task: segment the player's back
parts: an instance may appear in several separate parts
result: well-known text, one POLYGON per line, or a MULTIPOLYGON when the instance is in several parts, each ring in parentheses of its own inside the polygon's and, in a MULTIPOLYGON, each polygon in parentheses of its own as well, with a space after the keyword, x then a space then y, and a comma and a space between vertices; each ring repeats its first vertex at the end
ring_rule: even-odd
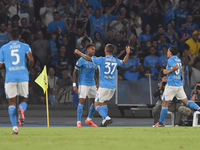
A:
POLYGON ((167 70, 169 70, 173 68, 173 66, 178 65, 179 67, 179 69, 175 71, 168 74, 167 75, 167 84, 171 86, 182 86, 181 75, 181 68, 182 66, 180 57, 179 59, 178 56, 172 56, 172 57, 168 59, 167 68, 167 70))
POLYGON ((102 57, 96 58, 98 57, 92 57, 93 62, 96 64, 98 64, 99 68, 99 87, 108 88, 116 88, 116 81, 117 73, 116 69, 117 71, 117 66, 122 65, 122 61, 116 58, 115 58, 111 55, 107 55, 106 57, 102 57))
POLYGON ((30 47, 26 44, 23 43, 16 40, 17 41, 11 41, 3 46, 1 48, 0 57, 0 62, 4 61, 6 69, 6 83, 9 82, 22 82, 29 81, 29 77, 28 72, 26 61, 26 53, 31 52, 30 47))
POLYGON ((93 62, 87 61, 82 58, 80 58, 77 62, 76 66, 74 67, 79 70, 79 76, 78 83, 79 85, 94 86, 96 84, 95 81, 94 75, 95 73, 95 69, 97 68, 97 64, 96 66, 93 62))

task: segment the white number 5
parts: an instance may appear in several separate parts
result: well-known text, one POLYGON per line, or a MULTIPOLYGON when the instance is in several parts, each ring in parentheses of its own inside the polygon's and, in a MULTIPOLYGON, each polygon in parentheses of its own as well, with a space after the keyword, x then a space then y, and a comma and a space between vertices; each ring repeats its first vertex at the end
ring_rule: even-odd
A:
POLYGON ((16 57, 16 61, 11 62, 13 63, 11 64, 16 65, 20 62, 20 57, 18 53, 16 53, 20 50, 16 49, 15 50, 11 50, 11 56, 12 56, 16 57))

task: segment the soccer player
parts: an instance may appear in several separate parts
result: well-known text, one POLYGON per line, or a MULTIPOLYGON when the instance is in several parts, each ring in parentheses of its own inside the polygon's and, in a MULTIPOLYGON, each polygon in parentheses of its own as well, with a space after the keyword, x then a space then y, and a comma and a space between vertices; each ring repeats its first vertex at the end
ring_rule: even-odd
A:
MULTIPOLYGON (((83 108, 85 101, 87 95, 93 102, 90 107, 89 115, 85 121, 85 123, 90 125, 94 127, 97 127, 97 125, 93 123, 92 118, 95 111, 94 105, 94 101, 96 94, 96 90, 97 90, 95 85, 97 85, 97 89, 98 87, 98 80, 97 82, 98 71, 94 71, 97 70, 97 65, 96 65, 93 63, 82 58, 81 58, 77 61, 73 74, 73 88, 74 92, 78 92, 79 96, 79 103, 77 109, 77 127, 82 127, 81 124, 81 120, 83 109, 83 108), (79 74, 78 83, 79 85, 77 90, 76 83, 76 75, 79 74), (95 80, 96 78, 96 82, 95 84, 95 80)), ((88 43, 86 47, 87 52, 87 56, 92 57, 95 53, 95 45, 91 43, 88 43)))
POLYGON ((75 50, 75 53, 79 55, 86 60, 89 61, 93 62, 94 64, 98 65, 99 71, 99 88, 97 91, 97 93, 95 99, 95 108, 98 113, 102 116, 103 120, 100 126, 103 127, 105 127, 113 122, 111 118, 108 115, 108 109, 107 104, 109 100, 113 97, 115 91, 116 85, 117 70, 117 66, 119 66, 126 63, 129 57, 130 50, 130 46, 126 47, 126 53, 127 53, 123 60, 123 61, 113 57, 112 54, 114 50, 114 46, 111 44, 107 44, 104 51, 106 56, 104 57, 96 57, 94 56, 90 57, 86 55, 85 55, 78 50, 75 50))
POLYGON ((13 126, 13 130, 12 134, 16 135, 18 132, 16 110, 16 102, 15 100, 17 95, 19 95, 19 101, 18 120, 19 124, 21 127, 24 123, 25 118, 24 117, 24 111, 26 110, 27 106, 27 99, 29 94, 28 91, 28 87, 29 75, 26 62, 26 56, 28 59, 29 67, 30 69, 33 65, 34 61, 30 47, 26 44, 19 42, 20 38, 21 38, 20 31, 17 29, 12 29, 10 35, 9 34, 11 41, 8 43, 1 47, 0 54, 0 68, 5 64, 6 71, 5 88, 6 97, 7 97, 9 105, 8 110, 12 126, 13 126))
POLYGON ((188 100, 186 95, 184 91, 181 79, 181 68, 182 66, 180 58, 177 56, 178 52, 178 50, 176 46, 172 46, 168 49, 167 56, 168 57, 169 57, 167 65, 167 68, 163 70, 163 73, 167 75, 167 84, 164 90, 162 104, 162 108, 159 122, 154 125, 154 127, 163 127, 165 126, 164 121, 168 111, 168 106, 172 99, 175 97, 179 100, 181 100, 183 103, 192 108, 200 111, 200 108, 194 101, 188 100))

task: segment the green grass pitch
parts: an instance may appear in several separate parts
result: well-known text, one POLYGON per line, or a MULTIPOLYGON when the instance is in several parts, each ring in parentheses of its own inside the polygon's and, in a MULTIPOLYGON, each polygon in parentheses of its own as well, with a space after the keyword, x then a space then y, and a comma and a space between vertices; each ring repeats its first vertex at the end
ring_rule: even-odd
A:
POLYGON ((0 127, 0 150, 160 150, 184 150, 199 149, 200 145, 200 127, 166 127, 162 128, 142 127, 110 127, 100 128, 84 127, 80 128, 72 127, 49 127, 51 128, 43 127, 19 127, 19 135, 11 135, 12 128, 4 127, 0 127))

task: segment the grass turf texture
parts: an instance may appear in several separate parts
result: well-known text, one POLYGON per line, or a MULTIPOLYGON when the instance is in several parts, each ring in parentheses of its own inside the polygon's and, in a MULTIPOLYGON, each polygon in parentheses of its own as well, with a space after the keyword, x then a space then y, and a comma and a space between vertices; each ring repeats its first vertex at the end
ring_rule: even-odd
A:
POLYGON ((2 127, 0 129, 0 150, 108 150, 127 150, 131 149, 138 150, 154 150, 158 149, 167 150, 181 150, 198 149, 199 145, 200 137, 200 128, 196 127, 167 127, 163 128, 141 127, 112 127, 100 128, 84 127, 80 128, 72 127, 29 127, 19 128, 19 135, 11 135, 12 128, 2 127))

